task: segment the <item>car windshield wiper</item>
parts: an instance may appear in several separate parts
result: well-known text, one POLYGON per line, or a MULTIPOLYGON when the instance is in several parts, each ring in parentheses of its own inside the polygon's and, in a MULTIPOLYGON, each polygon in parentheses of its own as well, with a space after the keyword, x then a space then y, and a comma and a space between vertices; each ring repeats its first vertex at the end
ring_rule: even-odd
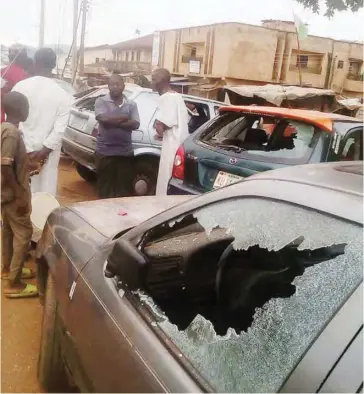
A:
POLYGON ((214 143, 214 146, 224 149, 229 150, 231 150, 237 153, 239 153, 243 151, 246 151, 246 149, 233 145, 217 144, 215 145, 214 143))

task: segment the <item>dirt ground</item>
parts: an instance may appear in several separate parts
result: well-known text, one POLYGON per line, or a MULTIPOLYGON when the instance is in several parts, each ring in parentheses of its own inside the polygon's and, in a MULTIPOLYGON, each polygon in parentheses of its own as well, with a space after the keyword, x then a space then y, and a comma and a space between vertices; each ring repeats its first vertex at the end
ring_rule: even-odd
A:
MULTIPOLYGON (((37 380, 37 362, 40 338, 40 332, 42 316, 42 307, 37 298, 32 299, 14 300, 6 299, 2 292, 1 303, 1 393, 35 393, 42 392, 37 380)), ((75 169, 71 161, 62 159, 60 164, 59 177, 58 200, 63 205, 68 205, 76 202, 96 199, 97 196, 93 187, 80 178, 75 169)), ((35 269, 34 263, 32 260, 26 263, 26 266, 35 269)), ((35 280, 29 281, 35 284, 35 280)))

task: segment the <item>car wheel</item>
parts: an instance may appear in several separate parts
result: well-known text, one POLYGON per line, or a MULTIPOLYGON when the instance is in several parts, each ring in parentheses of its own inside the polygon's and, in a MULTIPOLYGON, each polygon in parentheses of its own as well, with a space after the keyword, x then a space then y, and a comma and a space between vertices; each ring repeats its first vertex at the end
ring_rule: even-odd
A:
POLYGON ((137 159, 136 168, 134 178, 132 183, 133 189, 133 194, 136 196, 154 195, 155 193, 157 180, 159 159, 150 157, 152 158, 143 158, 137 159))
POLYGON ((58 303, 55 296, 55 285, 52 277, 49 273, 47 280, 45 293, 45 297, 41 335, 41 341, 38 362, 38 378, 41 385, 47 392, 71 392, 71 388, 69 384, 65 367, 61 353, 60 332, 58 310, 58 303))
POLYGON ((96 173, 90 170, 84 166, 77 164, 76 167, 76 169, 79 175, 85 180, 89 183, 95 183, 97 178, 97 177, 96 173))

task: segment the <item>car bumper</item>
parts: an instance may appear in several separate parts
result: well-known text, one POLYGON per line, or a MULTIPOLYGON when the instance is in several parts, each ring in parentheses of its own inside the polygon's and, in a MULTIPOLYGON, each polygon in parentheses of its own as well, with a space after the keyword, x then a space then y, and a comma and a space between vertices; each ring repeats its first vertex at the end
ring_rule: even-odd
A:
POLYGON ((169 183, 167 191, 167 195, 199 195, 203 193, 201 192, 196 190, 185 185, 184 185, 183 181, 175 179, 171 179, 169 183))
POLYGON ((91 171, 95 171, 95 153, 92 149, 86 148, 86 147, 75 142, 63 136, 62 145, 63 151, 68 155, 76 162, 91 170, 91 171))

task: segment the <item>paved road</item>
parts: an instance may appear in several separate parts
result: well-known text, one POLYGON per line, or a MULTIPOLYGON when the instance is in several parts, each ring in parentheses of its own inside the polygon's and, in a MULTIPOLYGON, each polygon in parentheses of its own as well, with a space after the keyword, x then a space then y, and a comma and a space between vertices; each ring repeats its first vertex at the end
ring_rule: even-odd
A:
MULTIPOLYGON (((37 379, 36 372, 42 314, 42 307, 39 303, 39 299, 12 300, 6 299, 2 294, 1 303, 1 392, 22 393, 36 393, 41 392, 37 379)), ((67 160, 62 160, 59 173, 59 180, 58 199, 62 205, 67 205, 75 202, 96 199, 97 197, 94 189, 79 177, 71 162, 67 160)), ((29 268, 35 268, 33 260, 26 264, 29 268)))

